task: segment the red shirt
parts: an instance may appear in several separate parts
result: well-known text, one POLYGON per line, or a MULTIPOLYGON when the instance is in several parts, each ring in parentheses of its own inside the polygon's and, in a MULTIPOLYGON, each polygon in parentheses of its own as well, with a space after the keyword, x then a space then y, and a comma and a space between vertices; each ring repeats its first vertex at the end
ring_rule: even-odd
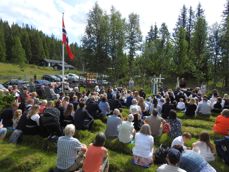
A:
POLYGON ((107 153, 107 149, 104 147, 97 147, 92 144, 90 144, 86 153, 86 155, 85 159, 83 163, 83 171, 86 172, 100 172, 101 170, 101 166, 102 168, 103 161, 107 153))
POLYGON ((229 131, 229 117, 226 117, 222 115, 220 115, 216 117, 216 119, 215 123, 213 127, 214 132, 219 133, 217 134, 228 135, 229 131))

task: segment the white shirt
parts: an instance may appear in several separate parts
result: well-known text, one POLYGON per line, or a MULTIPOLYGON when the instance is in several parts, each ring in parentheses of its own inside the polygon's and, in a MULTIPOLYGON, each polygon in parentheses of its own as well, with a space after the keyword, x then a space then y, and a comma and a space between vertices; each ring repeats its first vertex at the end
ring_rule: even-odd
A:
POLYGON ((118 126, 118 133, 119 131, 118 137, 119 141, 124 143, 128 143, 133 139, 133 135, 132 130, 133 132, 134 127, 132 123, 128 121, 123 121, 121 125, 118 126))
POLYGON ((211 150, 207 145, 206 143, 201 141, 197 141, 194 145, 193 150, 194 151, 201 155, 205 160, 209 162, 210 161, 214 161, 215 159, 215 158, 212 152, 211 151, 211 150))
POLYGON ((40 115, 38 114, 34 114, 36 115, 31 116, 31 120, 35 121, 39 127, 39 123, 40 115))
POLYGON ((185 103, 183 102, 178 102, 177 107, 177 109, 182 110, 186 109, 185 108, 185 103))
POLYGON ((142 114, 141 113, 141 107, 140 106, 136 104, 137 105, 131 105, 129 110, 131 114, 138 113, 142 114))
POLYGON ((186 172, 186 171, 176 166, 168 165, 169 164, 164 164, 160 166, 157 170, 157 172, 186 172))
POLYGON ((175 145, 179 145, 184 146, 184 144, 183 137, 181 136, 179 136, 175 138, 172 142, 171 147, 173 147, 175 145))
POLYGON ((154 139, 151 135, 145 135, 139 132, 137 134, 136 132, 135 139, 135 145, 133 149, 133 155, 139 156, 144 158, 148 158, 152 159, 153 155, 153 151, 154 139))

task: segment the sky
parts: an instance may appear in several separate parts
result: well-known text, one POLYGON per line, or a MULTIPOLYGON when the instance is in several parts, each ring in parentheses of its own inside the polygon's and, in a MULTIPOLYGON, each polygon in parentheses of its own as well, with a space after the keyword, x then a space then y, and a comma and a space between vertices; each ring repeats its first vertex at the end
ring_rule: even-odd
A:
POLYGON ((16 23, 20 25, 24 24, 28 24, 42 31, 48 35, 54 34, 56 38, 61 39, 62 25, 61 27, 62 12, 64 12, 65 26, 70 42, 76 42, 81 45, 81 39, 84 34, 87 23, 88 12, 93 8, 96 1, 101 8, 109 14, 112 5, 122 14, 122 17, 127 18, 129 14, 133 12, 140 15, 140 25, 143 36, 145 37, 150 28, 150 26, 156 23, 159 27, 164 22, 166 23, 171 33, 172 32, 183 5, 189 8, 191 5, 195 11, 199 2, 205 11, 205 14, 209 27, 216 22, 220 23, 222 20, 222 13, 227 0, 0 0, 0 18, 7 21, 11 24, 16 23))

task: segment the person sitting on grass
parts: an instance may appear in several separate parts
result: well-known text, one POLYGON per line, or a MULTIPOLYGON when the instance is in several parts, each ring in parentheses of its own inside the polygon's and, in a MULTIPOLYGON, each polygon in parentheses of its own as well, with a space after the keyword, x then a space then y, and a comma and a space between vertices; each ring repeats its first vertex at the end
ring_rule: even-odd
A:
POLYGON ((191 140, 191 134, 187 132, 185 132, 180 136, 176 137, 172 142, 171 147, 173 147, 175 145, 179 145, 182 146, 185 150, 186 148, 186 146, 184 144, 191 140))
POLYGON ((118 136, 118 127, 122 122, 121 118, 118 116, 120 116, 120 112, 119 109, 114 109, 113 114, 109 116, 108 115, 107 121, 107 125, 106 129, 105 134, 107 138, 109 137, 113 138, 118 136))
POLYGON ((82 172, 108 172, 109 170, 108 151, 105 147, 104 148, 106 138, 104 134, 105 133, 98 133, 95 138, 94 142, 89 145, 85 158, 83 162, 83 167, 81 171, 82 172))
POLYGON ((56 172, 69 172, 77 170, 82 166, 84 154, 85 153, 87 149, 86 145, 82 144, 79 140, 73 137, 75 133, 75 127, 73 124, 69 124, 65 126, 64 132, 65 136, 62 136, 58 138, 57 145, 57 167, 55 171, 56 172))
POLYGON ((197 107, 196 114, 196 115, 205 117, 209 117, 211 114, 211 107, 209 103, 208 104, 208 100, 206 96, 204 96, 203 99, 203 101, 199 102, 197 107))
POLYGON ((190 117, 194 117, 195 116, 195 112, 197 108, 196 101, 194 98, 191 98, 189 102, 186 103, 186 106, 185 115, 190 117))
POLYGON ((163 124, 166 122, 162 117, 158 116, 158 112, 155 110, 153 110, 152 115, 148 117, 145 119, 145 123, 149 124, 151 129, 151 132, 152 136, 160 136, 162 134, 163 124))
POLYGON ((128 117, 127 121, 122 121, 122 125, 121 123, 118 127, 118 138, 120 142, 125 143, 130 143, 132 141, 134 133, 135 132, 134 127, 132 121, 134 120, 134 116, 131 114, 129 114, 128 117))
POLYGON ((157 172, 186 172, 186 171, 178 167, 178 164, 180 160, 181 155, 180 151, 176 150, 178 149, 170 148, 167 154, 166 159, 166 160, 168 164, 164 164, 160 166, 157 170, 157 172))
POLYGON ((180 151, 181 155, 179 163, 179 167, 187 171, 188 172, 216 172, 216 170, 201 156, 192 150, 184 150, 182 146, 180 145, 176 145, 172 147, 180 151))
POLYGON ((150 126, 147 124, 145 124, 141 127, 140 132, 136 133, 135 138, 135 145, 133 149, 133 162, 136 166, 137 165, 148 168, 153 162, 153 155, 154 139, 152 135, 151 137, 151 133, 150 126))
POLYGON ((221 97, 217 97, 217 101, 213 103, 212 112, 215 113, 220 113, 221 112, 223 108, 222 103, 222 98, 221 97))
POLYGON ((171 139, 173 139, 182 134, 181 130, 182 124, 181 125, 181 120, 177 118, 177 114, 176 111, 172 110, 170 110, 169 115, 169 119, 166 121, 170 124, 170 128, 171 130, 169 131, 169 135, 171 139))
POLYGON ((0 123, 0 140, 3 140, 5 137, 7 133, 7 128, 4 128, 3 123, 2 125, 2 120, 0 123))
POLYGON ((210 161, 214 161, 215 159, 214 155, 215 153, 215 149, 214 145, 210 142, 210 137, 208 133, 206 132, 202 132, 199 136, 199 141, 196 142, 192 144, 193 150, 194 151, 201 155, 205 160, 209 162, 210 161))
POLYGON ((184 111, 185 110, 185 106, 184 99, 182 98, 180 98, 178 103, 177 104, 176 109, 180 111, 184 111))
POLYGON ((229 109, 224 109, 221 113, 221 114, 216 117, 214 126, 213 127, 214 132, 218 134, 226 136, 229 135, 229 109))
POLYGON ((13 117, 12 122, 13 120, 13 129, 17 129, 16 128, 22 115, 22 110, 21 109, 17 109, 14 114, 13 117))

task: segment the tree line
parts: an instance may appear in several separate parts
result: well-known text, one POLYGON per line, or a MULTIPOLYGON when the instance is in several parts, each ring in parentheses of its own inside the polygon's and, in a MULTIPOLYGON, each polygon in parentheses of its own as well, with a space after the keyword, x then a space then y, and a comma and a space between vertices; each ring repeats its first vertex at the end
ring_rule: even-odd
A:
MULTIPOLYGON (((195 10, 191 7, 187 8, 185 5, 182 7, 174 30, 170 33, 165 22, 159 26, 155 24, 150 27, 147 36, 143 38, 140 27, 140 18, 138 14, 132 13, 126 18, 122 17, 121 13, 112 6, 109 13, 105 12, 96 2, 93 8, 88 12, 87 23, 81 46, 74 43, 70 45, 76 58, 70 62, 81 70, 96 72, 102 74, 109 74, 113 82, 125 78, 139 76, 150 77, 161 74, 168 77, 180 77, 193 78, 200 82, 206 82, 210 80, 223 82, 225 87, 229 87, 229 1, 227 0, 223 14, 222 21, 209 27, 202 7, 200 3, 195 10)), ((20 27, 16 24, 10 25, 0 20, 0 62, 27 63, 37 64, 42 58, 61 59, 61 40, 56 39, 53 35, 50 37, 41 32, 27 25, 20 27)))

